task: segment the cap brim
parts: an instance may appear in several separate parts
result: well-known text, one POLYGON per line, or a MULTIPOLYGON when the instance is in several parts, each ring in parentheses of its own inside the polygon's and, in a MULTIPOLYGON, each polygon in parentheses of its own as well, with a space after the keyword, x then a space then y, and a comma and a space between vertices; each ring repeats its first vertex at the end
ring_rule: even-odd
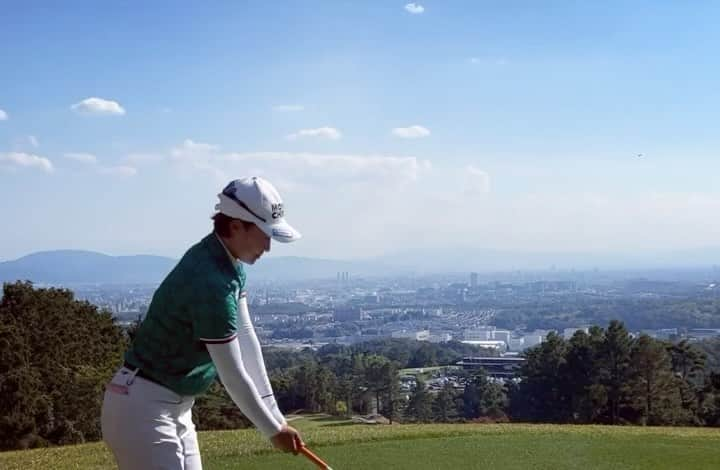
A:
POLYGON ((257 224, 260 229, 267 235, 276 241, 284 243, 290 243, 302 238, 301 234, 283 219, 282 219, 272 224, 257 224))

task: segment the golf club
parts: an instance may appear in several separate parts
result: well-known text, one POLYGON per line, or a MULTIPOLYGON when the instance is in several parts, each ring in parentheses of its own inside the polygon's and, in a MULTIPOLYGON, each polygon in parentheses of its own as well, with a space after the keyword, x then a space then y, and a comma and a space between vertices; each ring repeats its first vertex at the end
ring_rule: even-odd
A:
POLYGON ((299 451, 318 466, 318 468, 325 470, 332 470, 332 468, 319 457, 316 455, 305 446, 304 445, 300 447, 299 451))

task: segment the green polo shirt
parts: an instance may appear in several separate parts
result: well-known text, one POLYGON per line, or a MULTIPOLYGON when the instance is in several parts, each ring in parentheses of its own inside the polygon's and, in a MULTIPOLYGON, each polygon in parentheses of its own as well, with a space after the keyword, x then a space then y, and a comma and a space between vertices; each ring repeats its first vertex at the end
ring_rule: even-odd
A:
POLYGON ((189 249, 155 292, 145 318, 139 328, 131 346, 125 355, 126 362, 140 369, 151 378, 181 395, 198 395, 205 391, 216 378, 217 372, 205 345, 229 342, 237 336, 237 310, 239 297, 244 290, 246 276, 240 263, 233 263, 226 249, 216 234, 211 233, 189 249))

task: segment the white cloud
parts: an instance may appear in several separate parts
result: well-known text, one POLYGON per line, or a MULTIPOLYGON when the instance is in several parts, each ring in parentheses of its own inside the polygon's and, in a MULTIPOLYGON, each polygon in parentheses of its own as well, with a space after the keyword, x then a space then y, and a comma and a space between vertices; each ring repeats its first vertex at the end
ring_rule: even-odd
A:
POLYGON ((503 66, 508 64, 509 62, 506 58, 485 58, 485 59, 477 57, 471 57, 467 59, 467 62, 473 65, 477 65, 481 64, 503 66))
POLYGON ((166 156, 159 153, 134 153, 126 156, 125 161, 134 165, 140 165, 154 163, 158 163, 166 159, 166 156))
POLYGON ((421 138, 426 137, 430 135, 430 131, 426 128, 422 126, 418 125, 414 125, 409 127, 403 128, 395 128, 392 130, 392 134, 398 137, 406 139, 410 139, 421 138))
POLYGON ((232 153, 220 151, 218 146, 186 140, 180 145, 163 154, 138 154, 127 156, 126 161, 138 164, 162 163, 169 164, 181 173, 195 178, 202 174, 212 176, 216 182, 221 182, 245 174, 255 174, 267 177, 273 181, 284 181, 284 187, 304 188, 310 190, 318 186, 345 187, 342 185, 373 185, 381 183, 391 186, 401 185, 416 179, 431 168, 430 162, 412 157, 403 157, 380 155, 345 155, 281 152, 232 153))
POLYGON ((412 157, 405 157, 370 155, 344 155, 278 152, 263 152, 259 153, 232 153, 219 157, 223 162, 234 163, 239 168, 252 169, 260 175, 271 179, 280 175, 285 181, 292 182, 294 187, 314 190, 318 187, 338 187, 347 189, 347 185, 385 184, 392 187, 413 181, 431 168, 430 162, 412 157))
POLYGON ((181 146, 172 149, 171 152, 172 157, 178 158, 182 158, 187 155, 208 154, 219 150, 219 147, 215 145, 204 143, 196 142, 190 139, 186 139, 181 146))
POLYGON ((127 112, 117 101, 107 100, 95 97, 90 97, 72 105, 70 109, 80 114, 97 115, 123 115, 127 112))
POLYGON ((9 119, 9 117, 8 113, 1 109, 0 110, 0 121, 4 121, 9 119))
POLYGON ((464 181, 465 185, 464 190, 465 194, 470 195, 486 194, 490 192, 490 178, 487 172, 481 170, 469 164, 465 169, 464 181))
POLYGON ((285 137, 289 140, 296 140, 299 138, 307 137, 311 137, 322 138, 332 140, 337 140, 341 138, 341 133, 336 129, 332 127, 320 127, 322 128, 308 129, 304 129, 292 134, 285 137))
POLYGON ((412 14, 422 14, 425 10, 423 6, 419 4, 413 3, 409 3, 404 6, 405 10, 412 14))
POLYGON ((86 153, 64 153, 64 158, 75 161, 79 163, 93 165, 97 163, 97 157, 94 155, 86 153))
POLYGON ((137 175, 137 169, 133 167, 129 166, 114 166, 112 167, 104 167, 99 169, 98 173, 105 175, 119 176, 124 177, 129 177, 137 175))
POLYGON ((275 111, 280 112, 295 112, 302 111, 304 110, 304 106, 300 105, 278 105, 271 108, 275 111))
POLYGON ((0 167, 6 167, 10 169, 15 169, 19 167, 34 168, 49 173, 53 171, 53 165, 49 159, 35 155, 19 152, 10 152, 12 153, 0 154, 0 167))
POLYGON ((31 135, 27 135, 14 139, 13 146, 13 151, 22 152, 26 151, 29 149, 37 149, 40 145, 39 140, 35 136, 31 135))
POLYGON ((87 153, 66 153, 62 156, 68 160, 72 160, 83 165, 93 168, 93 172, 102 175, 119 176, 126 177, 135 176, 137 173, 137 169, 133 166, 128 165, 108 166, 98 166, 98 159, 95 155, 87 153))

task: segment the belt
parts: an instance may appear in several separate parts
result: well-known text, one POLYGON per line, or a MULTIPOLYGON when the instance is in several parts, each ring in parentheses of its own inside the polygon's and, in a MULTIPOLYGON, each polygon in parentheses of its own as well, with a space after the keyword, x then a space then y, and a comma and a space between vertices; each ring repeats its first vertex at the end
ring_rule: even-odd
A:
POLYGON ((135 375, 136 377, 140 377, 144 379, 152 382, 159 385, 164 386, 162 383, 146 374, 142 369, 138 368, 131 364, 126 361, 125 361, 123 365, 123 367, 133 370, 137 369, 137 371, 135 375))

